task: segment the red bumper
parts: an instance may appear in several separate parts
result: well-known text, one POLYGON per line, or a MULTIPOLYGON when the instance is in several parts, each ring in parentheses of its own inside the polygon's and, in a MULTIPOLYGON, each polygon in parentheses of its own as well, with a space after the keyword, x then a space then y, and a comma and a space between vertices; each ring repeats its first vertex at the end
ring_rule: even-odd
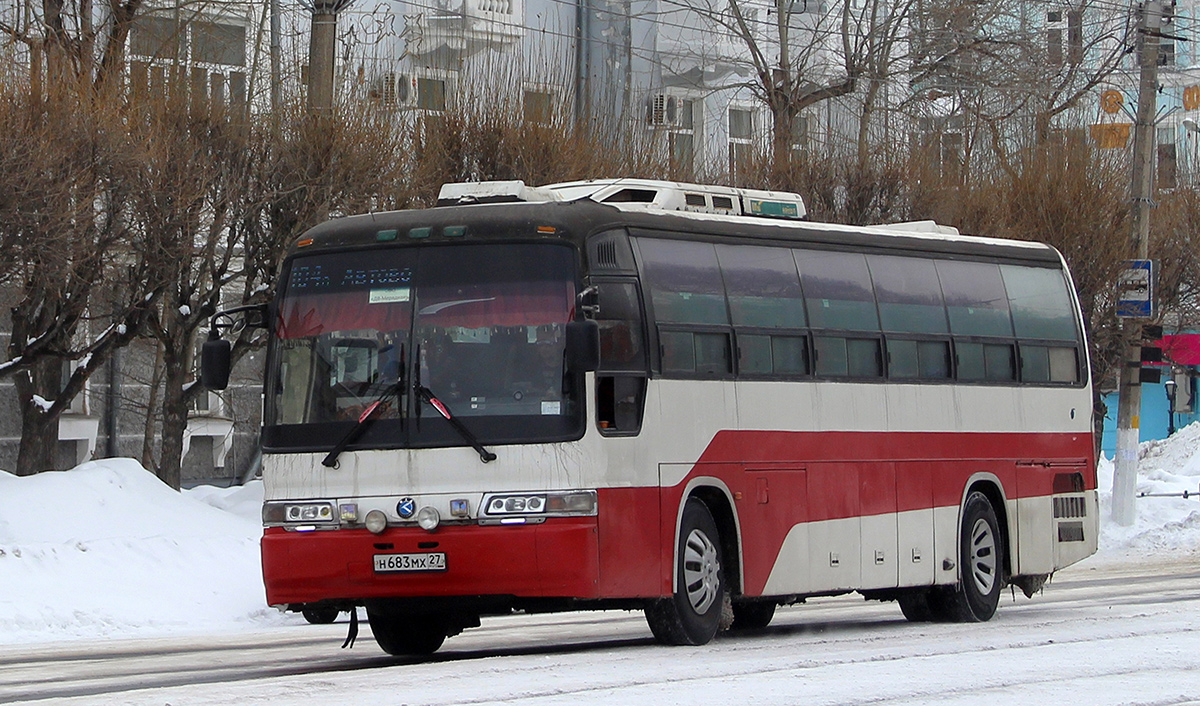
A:
POLYGON ((540 525, 512 526, 445 526, 433 534, 417 528, 390 528, 378 536, 364 530, 289 532, 277 527, 265 530, 261 546, 267 601, 272 605, 312 602, 329 599, 349 599, 454 596, 507 595, 522 597, 597 598, 599 575, 597 524, 595 517, 553 518, 540 525), (375 573, 373 567, 374 554, 445 552, 447 569, 439 572, 375 573))

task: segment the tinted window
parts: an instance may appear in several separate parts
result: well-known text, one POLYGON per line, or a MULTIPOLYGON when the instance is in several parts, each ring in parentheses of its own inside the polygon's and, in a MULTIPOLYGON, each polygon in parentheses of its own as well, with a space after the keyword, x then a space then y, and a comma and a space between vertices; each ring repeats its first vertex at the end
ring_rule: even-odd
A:
POLYGON ((958 379, 963 380, 990 381, 1015 381, 1015 358, 1012 345, 1006 344, 985 344, 958 342, 956 346, 958 361, 958 379))
POLYGON ((1021 380, 1031 382, 1048 382, 1050 377, 1049 350, 1043 346, 1022 346, 1021 348, 1021 380))
POLYGON ((655 318, 660 322, 728 325, 728 319, 723 286, 713 244, 645 238, 638 238, 637 243, 644 267, 645 277, 650 289, 655 318))
POLYGON ((1055 269, 1002 265, 1001 270, 1011 306, 1016 335, 1021 338, 1046 339, 1072 341, 1076 340, 1076 327, 1073 307, 1062 272, 1055 269))
POLYGON ((936 261, 936 269, 943 292, 952 332, 961 335, 986 335, 1011 337, 1013 333, 1007 297, 998 266, 993 264, 951 261, 936 261))
POLYGON ((814 338, 814 345, 817 353, 816 364, 816 374, 825 376, 882 377, 882 360, 878 339, 849 339, 838 337, 819 336, 814 338))
POLYGON ((605 370, 645 370, 645 355, 642 337, 642 325, 636 285, 626 282, 600 282, 597 287, 599 292, 599 310, 597 321, 600 331, 601 353, 601 367, 605 370))
POLYGON ((879 321, 865 255, 853 253, 795 250, 795 258, 800 271, 806 295, 808 318, 814 328, 826 328, 871 331, 879 330, 879 321))
POLYGON ((872 256, 868 258, 879 306, 879 314, 883 330, 888 331, 920 333, 947 333, 947 323, 942 294, 933 261, 913 258, 888 256, 872 256))
POLYGON ((1075 348, 1021 345, 1021 358, 1022 380, 1032 382, 1057 382, 1070 383, 1078 381, 1078 370, 1076 352, 1075 348))
POLYGON ((797 270, 786 249, 751 246, 721 246, 716 247, 728 298, 731 318, 734 325, 765 327, 800 328, 805 326, 804 304, 797 270))
POLYGON ((662 349, 662 367, 664 372, 722 376, 731 372, 731 360, 728 334, 722 333, 711 333, 668 331, 660 331, 659 338, 662 349))
POLYGON ((737 338, 739 358, 739 371, 744 374, 804 375, 808 373, 808 359, 805 338, 801 336, 793 336, 754 334, 739 334, 737 338))
POLYGON ((917 341, 889 339, 887 343, 888 359, 888 373, 891 378, 906 379, 916 378, 923 379, 945 379, 950 377, 949 343, 945 341, 917 341))

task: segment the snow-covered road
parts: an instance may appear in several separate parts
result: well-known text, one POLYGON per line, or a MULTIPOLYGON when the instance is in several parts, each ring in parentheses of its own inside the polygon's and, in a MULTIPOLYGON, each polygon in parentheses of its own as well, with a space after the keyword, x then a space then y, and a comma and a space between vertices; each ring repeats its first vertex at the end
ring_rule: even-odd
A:
POLYGON ((724 638, 702 648, 666 648, 653 644, 641 615, 629 613, 499 617, 450 641, 429 661, 385 657, 366 634, 351 652, 338 649, 347 626, 279 626, 267 631, 216 637, 165 638, 0 648, 0 703, 184 705, 269 704, 276 706, 333 703, 341 705, 582 704, 937 704, 1017 703, 1156 704, 1200 703, 1200 561, 1192 560, 1110 564, 1091 561, 1063 572, 1034 600, 1006 597, 995 619, 987 624, 909 624, 894 604, 867 603, 854 596, 823 599, 780 611, 771 627, 757 634, 724 638))

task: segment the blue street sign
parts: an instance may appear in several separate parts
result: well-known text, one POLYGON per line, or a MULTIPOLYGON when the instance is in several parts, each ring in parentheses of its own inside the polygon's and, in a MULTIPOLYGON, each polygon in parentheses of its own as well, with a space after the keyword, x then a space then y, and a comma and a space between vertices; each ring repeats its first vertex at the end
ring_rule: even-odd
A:
POLYGON ((1118 281, 1117 316, 1127 318, 1150 318, 1153 314, 1153 298, 1154 268, 1152 260, 1131 260, 1126 262, 1118 281))

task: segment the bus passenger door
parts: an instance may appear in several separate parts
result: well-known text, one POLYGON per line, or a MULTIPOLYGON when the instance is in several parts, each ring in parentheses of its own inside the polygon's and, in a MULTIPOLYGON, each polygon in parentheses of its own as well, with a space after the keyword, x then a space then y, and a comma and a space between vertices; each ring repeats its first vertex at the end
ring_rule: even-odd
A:
POLYGON ((861 589, 891 588, 898 585, 898 534, 896 464, 891 462, 861 464, 859 470, 859 490, 861 541, 861 589))

